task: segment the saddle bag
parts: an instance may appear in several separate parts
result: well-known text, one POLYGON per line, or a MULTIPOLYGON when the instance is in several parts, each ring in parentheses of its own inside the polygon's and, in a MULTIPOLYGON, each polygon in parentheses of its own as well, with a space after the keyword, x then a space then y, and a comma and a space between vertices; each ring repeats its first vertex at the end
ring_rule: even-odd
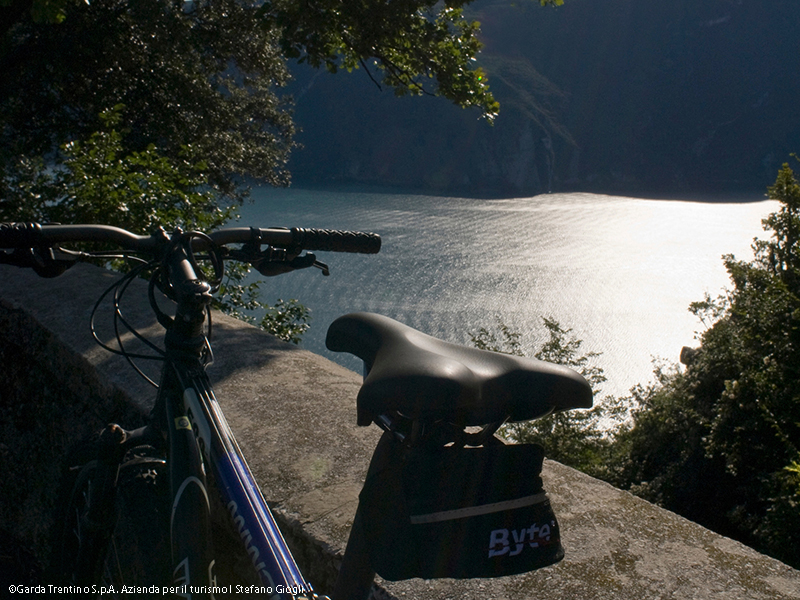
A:
POLYGON ((431 448, 401 449, 397 443, 392 456, 378 469, 371 469, 360 497, 359 510, 374 570, 384 579, 395 580, 414 578, 487 578, 522 573, 556 563, 564 557, 557 520, 542 486, 543 449, 536 445, 489 445, 477 448, 448 446, 431 448))

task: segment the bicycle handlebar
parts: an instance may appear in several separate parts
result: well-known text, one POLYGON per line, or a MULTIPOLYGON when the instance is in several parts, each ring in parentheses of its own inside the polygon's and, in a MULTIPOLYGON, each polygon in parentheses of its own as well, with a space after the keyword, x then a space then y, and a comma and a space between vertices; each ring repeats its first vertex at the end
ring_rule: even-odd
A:
POLYGON ((227 228, 208 234, 216 244, 245 243, 256 240, 268 245, 285 248, 300 248, 306 250, 311 250, 371 254, 379 253, 381 245, 381 239, 379 235, 372 233, 342 230, 291 228, 292 229, 278 228, 259 229, 251 228, 227 228))
MULTIPOLYGON (((222 229, 208 234, 212 241, 219 245, 254 242, 287 249, 328 251, 373 254, 380 250, 381 240, 377 234, 371 233, 322 229, 282 228, 250 228, 240 227, 222 229)), ((166 238, 158 234, 144 236, 135 234, 120 228, 104 225, 41 225, 37 223, 0 223, 0 248, 32 248, 68 242, 109 242, 134 251, 154 251, 162 245, 166 238)), ((197 239, 194 243, 202 250, 203 240, 197 239)))

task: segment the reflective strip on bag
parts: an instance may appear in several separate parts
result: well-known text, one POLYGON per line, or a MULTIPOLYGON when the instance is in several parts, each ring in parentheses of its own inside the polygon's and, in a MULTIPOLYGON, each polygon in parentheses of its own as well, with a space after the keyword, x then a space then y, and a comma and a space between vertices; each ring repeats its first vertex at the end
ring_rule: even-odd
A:
POLYGON ((492 503, 426 514, 416 515, 411 515, 409 518, 411 524, 426 524, 476 516, 517 509, 545 502, 547 499, 546 493, 542 492, 537 494, 511 500, 492 503))

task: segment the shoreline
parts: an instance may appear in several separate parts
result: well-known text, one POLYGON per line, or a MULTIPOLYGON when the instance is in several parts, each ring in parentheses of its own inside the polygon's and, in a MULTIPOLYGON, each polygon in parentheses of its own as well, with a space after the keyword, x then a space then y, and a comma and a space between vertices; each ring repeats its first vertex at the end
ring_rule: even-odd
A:
POLYGON ((306 180, 298 180, 283 188, 270 186, 253 181, 247 183, 253 191, 258 190, 272 191, 283 190, 356 194, 377 194, 419 196, 473 200, 509 200, 535 198, 541 196, 576 194, 631 198, 647 200, 692 202, 712 204, 750 204, 769 200, 765 188, 761 190, 715 191, 699 191, 695 192, 679 191, 674 192, 664 191, 649 191, 590 189, 580 187, 573 189, 563 189, 526 195, 521 193, 502 194, 498 193, 479 193, 469 194, 462 190, 439 190, 375 184, 366 182, 329 182, 306 180))

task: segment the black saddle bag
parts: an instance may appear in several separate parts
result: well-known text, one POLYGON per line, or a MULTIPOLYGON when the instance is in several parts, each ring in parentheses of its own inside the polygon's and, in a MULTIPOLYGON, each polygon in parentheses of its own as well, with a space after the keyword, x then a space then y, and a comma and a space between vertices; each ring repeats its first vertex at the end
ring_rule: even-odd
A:
POLYGON ((542 486, 541 476, 544 451, 537 445, 491 445, 476 448, 448 447, 402 449, 398 442, 376 469, 374 464, 361 493, 359 509, 374 569, 383 579, 396 580, 414 578, 486 578, 522 573, 556 563, 564 557, 557 520, 542 486))

